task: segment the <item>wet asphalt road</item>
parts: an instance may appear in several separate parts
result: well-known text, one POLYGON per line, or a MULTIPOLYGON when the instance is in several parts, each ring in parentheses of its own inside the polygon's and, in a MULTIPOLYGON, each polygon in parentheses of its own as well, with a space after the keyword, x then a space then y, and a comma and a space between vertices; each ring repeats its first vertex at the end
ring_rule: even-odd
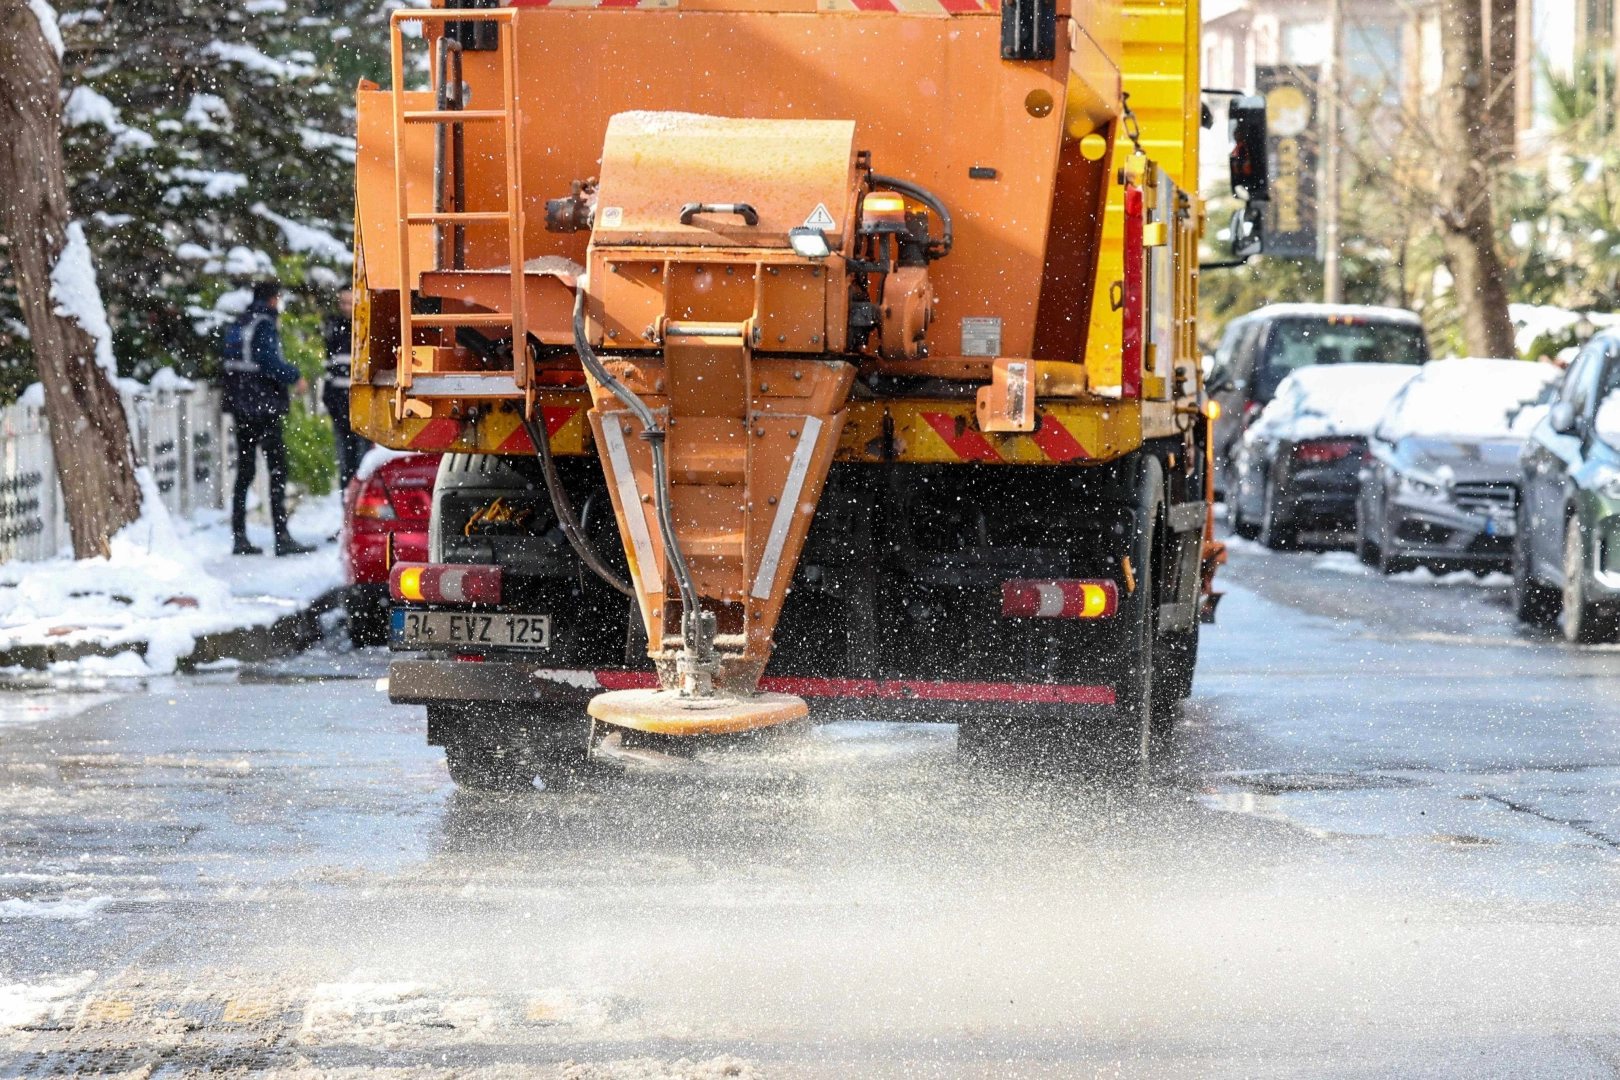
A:
POLYGON ((555 1075, 574 1077, 1615 1076, 1620 1066, 1620 649, 1570 648, 1514 626, 1501 585, 1377 579, 1342 553, 1267 554, 1243 544, 1227 569, 1220 625, 1207 629, 1196 690, 1168 751, 1145 782, 1100 777, 1030 750, 1001 761, 959 756, 954 727, 837 724, 796 732, 715 761, 704 778, 620 777, 516 798, 457 794, 423 735, 423 711, 390 705, 375 685, 384 657, 315 652, 268 673, 226 673, 161 681, 134 692, 0 695, 0 1075, 258 1073, 399 1077, 555 1075))

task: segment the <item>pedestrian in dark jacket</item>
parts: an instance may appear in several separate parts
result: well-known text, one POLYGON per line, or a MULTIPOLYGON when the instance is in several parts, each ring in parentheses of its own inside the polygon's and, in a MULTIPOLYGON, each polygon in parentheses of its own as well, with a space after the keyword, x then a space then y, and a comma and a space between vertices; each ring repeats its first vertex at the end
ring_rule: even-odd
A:
POLYGON ((339 294, 341 313, 324 318, 322 331, 327 354, 322 400, 330 418, 333 430, 341 490, 345 490, 358 469, 359 463, 371 444, 351 429, 349 409, 351 374, 353 292, 346 289, 339 294))
POLYGON ((279 282, 269 281, 254 284, 252 304, 227 331, 224 349, 224 406, 235 418, 237 468, 232 504, 233 553, 240 555, 262 554, 262 550, 249 542, 246 532, 246 498, 255 478, 256 452, 262 448, 269 474, 271 512, 277 556, 307 553, 315 548, 295 541, 288 529, 285 496, 287 461, 281 421, 289 410, 288 388, 302 382, 299 370, 285 359, 279 334, 279 282))

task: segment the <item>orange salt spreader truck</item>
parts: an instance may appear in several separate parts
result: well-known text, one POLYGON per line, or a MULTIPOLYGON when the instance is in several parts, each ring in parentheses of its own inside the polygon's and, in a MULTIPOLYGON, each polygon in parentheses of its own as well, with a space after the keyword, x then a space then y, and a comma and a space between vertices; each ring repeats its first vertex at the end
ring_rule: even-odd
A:
POLYGON ((428 735, 464 785, 509 787, 611 747, 662 746, 812 717, 872 717, 1049 724, 1142 757, 1191 684, 1201 615, 1213 614, 1209 444, 1195 327, 1203 204, 1195 192, 1201 110, 1197 0, 542 0, 508 6, 394 12, 392 89, 359 88, 352 424, 385 447, 444 452, 434 495, 429 562, 392 566, 392 640, 391 699, 428 706, 428 735))

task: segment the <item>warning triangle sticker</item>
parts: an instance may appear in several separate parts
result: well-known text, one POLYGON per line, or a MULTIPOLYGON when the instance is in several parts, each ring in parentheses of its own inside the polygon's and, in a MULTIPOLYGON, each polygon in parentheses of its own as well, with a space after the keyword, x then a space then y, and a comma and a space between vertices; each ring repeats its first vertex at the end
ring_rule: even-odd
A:
POLYGON ((818 203, 812 212, 804 222, 804 227, 825 230, 834 228, 836 223, 823 203, 818 203))

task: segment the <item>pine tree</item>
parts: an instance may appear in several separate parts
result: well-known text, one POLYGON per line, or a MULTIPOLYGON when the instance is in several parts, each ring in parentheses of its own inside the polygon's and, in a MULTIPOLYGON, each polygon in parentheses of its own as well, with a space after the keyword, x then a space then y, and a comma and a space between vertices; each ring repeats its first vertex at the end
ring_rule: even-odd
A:
MULTIPOLYGON (((372 0, 92 0, 91 5, 62 12, 60 21, 66 42, 64 131, 73 213, 85 225, 96 259, 122 374, 144 377, 159 366, 174 366, 187 376, 211 376, 218 368, 218 331, 246 302, 243 286, 253 277, 275 272, 304 295, 305 315, 347 281, 352 238, 354 87, 360 77, 381 78, 387 67, 385 15, 372 0)), ((0 395, 32 380, 5 269, 0 266, 0 395)))

